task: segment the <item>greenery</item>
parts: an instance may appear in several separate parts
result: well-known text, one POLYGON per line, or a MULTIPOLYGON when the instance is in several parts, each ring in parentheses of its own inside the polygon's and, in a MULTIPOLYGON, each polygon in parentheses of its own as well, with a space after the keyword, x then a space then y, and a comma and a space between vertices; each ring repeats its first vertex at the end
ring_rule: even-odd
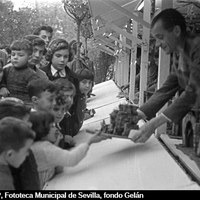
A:
MULTIPOLYGON (((78 40, 77 39, 77 23, 76 18, 72 18, 66 14, 66 10, 64 8, 63 1, 61 0, 50 4, 47 2, 37 4, 35 8, 27 7, 19 8, 19 10, 15 10, 13 4, 11 0, 5 0, 0 2, 0 47, 9 46, 13 40, 21 38, 25 35, 32 34, 34 29, 42 25, 49 25, 53 28, 54 32, 53 38, 61 37, 65 39, 69 42, 74 39, 78 40)), ((68 0, 72 4, 71 13, 76 6, 74 12, 79 18, 81 15, 81 11, 84 16, 84 17, 80 19, 82 23, 80 23, 80 40, 84 43, 85 47, 88 51, 88 55, 93 62, 96 70, 96 81, 101 82, 107 80, 106 77, 107 71, 112 61, 113 63, 115 58, 102 52, 101 52, 92 46, 92 29, 90 19, 90 14, 88 4, 88 2, 83 0, 68 0), (86 6, 78 10, 77 7, 82 4, 86 6)))

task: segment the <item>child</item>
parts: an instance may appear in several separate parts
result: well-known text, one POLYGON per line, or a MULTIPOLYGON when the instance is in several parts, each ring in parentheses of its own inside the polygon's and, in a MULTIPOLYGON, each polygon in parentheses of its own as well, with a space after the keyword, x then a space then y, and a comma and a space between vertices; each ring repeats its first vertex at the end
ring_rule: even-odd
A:
POLYGON ((60 77, 64 78, 68 78, 73 84, 78 85, 78 81, 76 78, 75 74, 71 71, 67 65, 67 63, 71 61, 73 59, 73 55, 71 51, 71 49, 67 41, 63 39, 55 39, 49 44, 49 48, 47 50, 46 56, 46 60, 49 61, 49 64, 45 66, 41 67, 41 68, 47 75, 49 79, 49 80, 53 81, 60 78, 60 77))
MULTIPOLYGON (((29 154, 19 168, 15 168, 10 166, 10 169, 12 173, 14 181, 14 185, 16 190, 39 190, 40 188, 39 179, 36 162, 33 154, 31 150, 29 150, 29 154)), ((24 121, 31 127, 31 125, 29 121, 30 112, 30 108, 24 105, 24 103, 19 99, 12 97, 7 97, 0 100, 0 119, 2 119, 6 117, 12 117, 20 119, 24 121)))
POLYGON ((50 81, 42 79, 36 79, 38 80, 34 80, 29 83, 27 89, 28 87, 28 93, 33 105, 32 110, 52 110, 55 96, 56 90, 56 86, 50 81))
POLYGON ((74 166, 78 164, 86 155, 90 145, 93 143, 99 142, 107 137, 103 136, 104 135, 95 134, 90 138, 88 142, 81 144, 70 151, 62 149, 54 144, 59 142, 61 138, 58 131, 55 127, 53 114, 46 111, 41 111, 39 112, 32 112, 31 115, 30 120, 32 124, 32 129, 35 131, 36 135, 35 143, 33 144, 31 148, 33 152, 36 159, 41 184, 42 188, 46 182, 53 178, 56 172, 56 167, 74 166))
MULTIPOLYGON (((72 117, 68 124, 67 129, 68 132, 71 136, 75 134, 79 131, 79 120, 76 112, 77 108, 77 95, 79 92, 79 82, 74 72, 70 70, 66 63, 70 62, 73 58, 73 54, 72 54, 70 46, 66 40, 62 39, 54 39, 49 45, 49 47, 46 54, 46 59, 51 62, 46 66, 41 68, 41 69, 45 71, 49 79, 49 80, 54 81, 61 78, 66 78, 74 84, 76 88, 76 94, 74 98, 74 102, 69 111, 72 117)), ((67 115, 63 120, 64 120, 64 125, 66 120, 67 115)))
POLYGON ((47 79, 48 81, 48 78, 45 72, 40 69, 38 69, 42 66, 41 62, 45 53, 46 53, 45 42, 45 41, 38 36, 34 35, 27 35, 22 38, 29 40, 32 43, 33 51, 31 58, 29 61, 29 67, 35 71, 38 76, 39 77, 43 79, 47 79))
POLYGON ((9 166, 14 166, 12 167, 18 168, 23 163, 25 159, 28 154, 30 146, 32 145, 35 137, 35 134, 27 124, 27 123, 23 122, 22 120, 11 117, 5 117, 4 119, 0 120, 0 190, 15 190, 14 184, 13 183, 13 179, 9 166))
POLYGON ((5 97, 9 95, 20 99, 26 104, 30 104, 30 100, 28 95, 27 86, 30 81, 38 78, 36 74, 33 70, 28 67, 28 60, 30 59, 32 52, 32 47, 31 43, 27 40, 17 40, 12 43, 11 48, 11 61, 12 65, 8 66, 9 67, 4 68, 3 81, 2 87, 0 91, 1 95, 5 97))
POLYGON ((74 144, 73 138, 69 135, 67 133, 67 127, 65 126, 61 128, 59 124, 66 115, 66 117, 70 117, 69 109, 71 108, 76 91, 74 84, 72 83, 67 79, 61 78, 62 79, 57 79, 55 82, 58 91, 55 98, 55 103, 53 107, 53 113, 55 118, 55 122, 57 126, 63 135, 64 140, 62 140, 59 146, 63 148, 67 149, 74 146, 75 142, 74 144))
POLYGON ((82 109, 81 106, 79 109, 85 110, 84 115, 84 120, 88 119, 94 116, 95 112, 95 110, 94 109, 88 110, 86 107, 86 103, 87 97, 92 88, 94 79, 94 73, 91 71, 85 68, 84 69, 80 69, 76 71, 76 74, 79 80, 79 89, 81 94, 80 95, 79 101, 83 103, 82 104, 80 103, 77 104, 82 105, 82 109))
POLYGON ((74 109, 74 114, 71 114, 71 116, 65 117, 60 123, 61 128, 66 130, 65 132, 69 135, 73 137, 73 136, 77 135, 79 131, 82 126, 84 119, 87 119, 93 116, 94 115, 94 111, 90 114, 91 113, 86 113, 86 101, 88 92, 91 90, 93 79, 94 81, 94 76, 92 72, 86 69, 80 69, 76 71, 76 74, 79 81, 79 89, 77 92, 76 97, 76 101, 77 103, 75 108, 74 109))

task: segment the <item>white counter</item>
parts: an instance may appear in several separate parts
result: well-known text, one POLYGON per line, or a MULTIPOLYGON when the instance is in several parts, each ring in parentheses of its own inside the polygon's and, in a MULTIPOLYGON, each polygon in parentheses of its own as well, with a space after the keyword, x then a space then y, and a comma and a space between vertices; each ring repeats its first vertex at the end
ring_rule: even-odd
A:
MULTIPOLYGON (((103 141, 97 144, 93 144, 90 148, 87 155, 77 166, 65 168, 63 173, 58 175, 48 183, 46 189, 51 190, 199 190, 200 188, 195 182, 191 181, 179 165, 174 160, 153 135, 145 144, 134 144, 131 140, 114 138, 103 141)), ((100 121, 104 118, 109 119, 109 114, 117 104, 116 102, 120 103, 122 100, 115 98, 113 101, 104 95, 101 95, 107 102, 98 100, 97 115, 89 121, 85 121, 83 128, 89 127, 94 129, 100 127, 100 121)), ((81 143, 88 139, 91 135, 82 131, 76 138, 77 144, 81 143)), ((104 91, 108 92, 105 88, 109 88, 109 84, 113 87, 113 82, 102 83, 102 87, 96 85, 95 87, 98 88, 99 95, 104 91)), ((95 100, 91 99, 90 106, 97 105, 95 100)), ((118 92, 115 87, 115 92, 109 91, 113 94, 118 92)), ((94 98, 98 99, 98 95, 94 98)), ((95 88, 94 91, 98 91, 95 88)))

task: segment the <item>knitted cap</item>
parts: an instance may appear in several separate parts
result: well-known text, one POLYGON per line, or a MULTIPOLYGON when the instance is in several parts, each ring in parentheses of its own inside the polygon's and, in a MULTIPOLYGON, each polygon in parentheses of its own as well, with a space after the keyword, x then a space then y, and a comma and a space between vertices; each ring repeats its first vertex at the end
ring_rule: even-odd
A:
POLYGON ((81 68, 83 69, 79 69, 75 71, 76 74, 79 81, 81 81, 85 79, 87 79, 93 81, 94 81, 94 76, 93 72, 92 72, 89 70, 85 68, 81 68))

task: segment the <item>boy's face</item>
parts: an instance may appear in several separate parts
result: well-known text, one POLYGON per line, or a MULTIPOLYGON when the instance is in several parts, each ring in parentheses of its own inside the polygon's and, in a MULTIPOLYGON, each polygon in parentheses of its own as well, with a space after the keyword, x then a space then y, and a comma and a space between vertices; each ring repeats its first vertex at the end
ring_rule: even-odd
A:
POLYGON ((25 144, 21 149, 20 147, 19 151, 16 151, 12 149, 7 151, 7 152, 4 153, 6 154, 5 157, 7 158, 5 158, 7 162, 9 165, 14 167, 17 168, 23 163, 27 155, 29 155, 29 150, 32 144, 33 144, 33 140, 31 139, 27 139, 29 140, 26 140, 25 144))
POLYGON ((83 80, 79 82, 79 88, 81 93, 87 95, 90 90, 91 90, 92 86, 92 81, 87 79, 83 79, 83 80))
POLYGON ((52 93, 48 91, 45 91, 41 93, 39 97, 37 97, 37 103, 36 101, 37 107, 37 108, 43 110, 47 110, 52 111, 55 98, 55 93, 52 93))
POLYGON ((35 65, 39 64, 43 57, 45 49, 45 46, 34 46, 33 48, 33 52, 30 60, 29 61, 30 64, 35 65))
POLYGON ((25 51, 23 50, 18 51, 16 50, 12 50, 11 55, 11 62, 14 67, 18 68, 25 67, 23 66, 27 65, 28 61, 30 58, 29 54, 25 51))
POLYGON ((66 112, 66 104, 60 106, 58 105, 54 105, 53 110, 53 112, 55 120, 54 119, 55 123, 59 123, 63 118, 66 112))
POLYGON ((57 138, 62 137, 62 135, 59 130, 55 127, 55 123, 52 123, 50 126, 50 130, 48 134, 45 138, 47 140, 53 143, 54 143, 59 139, 57 138))
POLYGON ((74 101, 74 91, 73 90, 71 91, 65 91, 64 94, 67 102, 66 105, 66 111, 68 111, 71 107, 74 101))
POLYGON ((64 50, 59 50, 54 53, 52 59, 52 64, 55 69, 60 70, 65 69, 63 68, 67 65, 69 58, 69 50, 67 49, 62 49, 64 50))

